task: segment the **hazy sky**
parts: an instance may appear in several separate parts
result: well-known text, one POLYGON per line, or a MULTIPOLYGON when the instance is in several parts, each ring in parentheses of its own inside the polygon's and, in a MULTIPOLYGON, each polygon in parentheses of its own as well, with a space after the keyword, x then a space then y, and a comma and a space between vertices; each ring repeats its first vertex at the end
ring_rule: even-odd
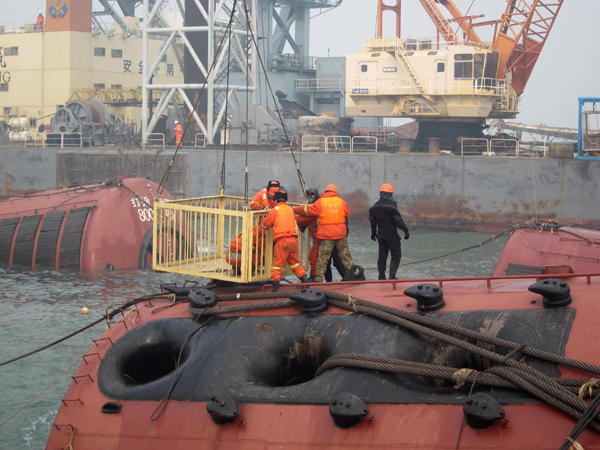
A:
MULTIPOLYGON (((577 97, 600 97, 600 41, 596 32, 600 15, 600 0, 566 0, 521 99, 521 113, 516 120, 523 123, 577 127, 577 97)), ((364 45, 364 39, 375 35, 377 0, 343 0, 341 6, 313 19, 311 31, 311 56, 327 56, 329 48, 331 56, 340 56, 355 52, 364 45)), ((414 37, 435 36, 435 27, 417 0, 403 0, 402 35, 414 37)), ((47 0, 20 0, 17 7, 0 9, 0 24, 21 23, 34 20, 39 10, 44 8, 47 0)), ((464 15, 472 3, 470 15, 485 14, 479 21, 485 21, 500 18, 505 8, 506 0, 454 0, 464 15)), ((383 33, 390 35, 396 33, 392 14, 386 11, 387 19, 383 33)), ((492 28, 480 28, 478 32, 483 40, 490 39, 492 28)), ((319 10, 314 10, 312 16, 319 14, 319 10)))

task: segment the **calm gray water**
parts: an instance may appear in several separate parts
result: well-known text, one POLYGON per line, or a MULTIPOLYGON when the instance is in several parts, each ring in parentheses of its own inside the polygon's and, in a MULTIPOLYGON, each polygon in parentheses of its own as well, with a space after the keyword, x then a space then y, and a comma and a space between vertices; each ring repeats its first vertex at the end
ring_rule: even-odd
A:
MULTIPOLYGON (((109 305, 119 305, 130 299, 158 291, 160 283, 173 282, 183 283, 185 277, 136 270, 87 274, 48 271, 32 272, 0 269, 0 361, 4 361, 39 347, 70 333, 99 318, 109 305), (83 305, 90 309, 90 315, 81 315, 83 305)), ((93 339, 101 333, 105 325, 100 324, 59 345, 27 358, 0 368, 0 425, 44 389, 90 348, 93 339)), ((59 405, 79 363, 38 399, 9 422, 0 427, 0 449, 44 448, 59 405)), ((503 238, 481 248, 434 262, 401 267, 398 274, 399 278, 415 278, 490 275, 507 238, 503 238)), ((403 263, 429 258, 476 244, 488 238, 488 234, 469 232, 452 232, 412 229, 410 240, 403 242, 403 263)), ((367 226, 353 225, 349 239, 355 263, 365 266, 367 278, 376 279, 377 244, 369 240, 370 232, 367 226)))

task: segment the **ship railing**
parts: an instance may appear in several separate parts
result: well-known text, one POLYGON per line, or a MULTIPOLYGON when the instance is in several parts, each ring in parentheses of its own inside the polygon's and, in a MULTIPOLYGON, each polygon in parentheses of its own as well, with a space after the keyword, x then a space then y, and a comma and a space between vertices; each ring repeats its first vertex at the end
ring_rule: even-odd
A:
POLYGON ((303 55, 275 53, 271 55, 270 62, 272 70, 297 71, 315 71, 317 58, 303 55))
POLYGON ((327 136, 325 144, 325 153, 352 153, 352 138, 349 136, 343 136, 339 135, 337 136, 327 136))
POLYGON ((317 79, 300 79, 296 80, 296 91, 308 91, 312 92, 321 91, 326 91, 343 92, 345 89, 345 79, 337 78, 321 78, 317 79))
POLYGON ((301 152, 321 152, 326 150, 326 143, 327 137, 324 135, 303 135, 299 141, 301 152))
POLYGON ((523 144, 521 140, 515 139, 501 139, 497 138, 493 139, 479 138, 462 138, 460 142, 461 150, 461 156, 510 156, 517 157, 546 156, 546 150, 538 151, 532 148, 523 151, 523 144))
POLYGON ((461 45, 474 47, 479 49, 484 48, 488 49, 489 45, 458 38, 454 38, 454 41, 449 43, 441 36, 429 36, 417 37, 411 36, 401 39, 395 36, 387 36, 379 38, 366 38, 366 47, 373 50, 392 51, 396 51, 403 48, 407 51, 419 51, 442 50, 446 50, 451 47, 461 45))
POLYGON ((378 138, 373 136, 354 136, 352 139, 351 153, 359 153, 372 152, 377 153, 378 147, 378 138))
POLYGON ((488 139, 482 138, 461 138, 461 156, 473 156, 475 155, 480 156, 484 155, 491 156, 490 149, 490 143, 488 139))
POLYGON ((69 147, 77 147, 81 148, 85 145, 90 146, 92 145, 93 138, 84 138, 82 133, 71 133, 49 132, 45 132, 45 137, 43 141, 44 142, 43 147, 58 147, 62 148, 69 147))
POLYGON ((147 133, 144 138, 142 142, 143 148, 152 147, 160 147, 165 150, 166 145, 165 134, 161 133, 147 133))
POLYGON ((200 147, 206 147, 206 135, 203 133, 196 133, 194 141, 194 147, 202 146, 200 147))
MULTIPOLYGON (((157 201, 154 205, 153 252, 153 266, 156 271, 176 273, 186 275, 239 283, 247 283, 270 279, 273 255, 273 241, 271 229, 265 230, 260 224, 269 212, 264 210, 254 211, 250 209, 244 198, 224 196, 219 196, 167 201, 157 201)), ((310 237, 305 233, 299 233, 300 259, 306 269, 308 266, 308 256, 310 249, 310 237)), ((287 266, 284 275, 292 273, 287 266)))
POLYGON ((515 139, 491 139, 489 149, 492 154, 499 155, 512 156, 519 157, 520 144, 519 140, 515 139))
POLYGON ((488 78, 478 78, 454 79, 450 80, 433 78, 419 78, 420 87, 415 85, 410 78, 400 78, 386 77, 372 80, 356 79, 351 79, 347 81, 346 93, 353 96, 398 95, 470 95, 500 97, 506 97, 509 93, 506 79, 488 78))
POLYGON ((303 135, 300 140, 302 152, 343 153, 357 153, 371 152, 378 153, 379 138, 373 135, 357 136, 344 136, 338 135, 334 136, 316 135, 303 135))
POLYGON ((62 139, 61 144, 61 148, 68 147, 77 147, 82 148, 84 145, 84 139, 82 133, 61 133, 61 137, 62 139))

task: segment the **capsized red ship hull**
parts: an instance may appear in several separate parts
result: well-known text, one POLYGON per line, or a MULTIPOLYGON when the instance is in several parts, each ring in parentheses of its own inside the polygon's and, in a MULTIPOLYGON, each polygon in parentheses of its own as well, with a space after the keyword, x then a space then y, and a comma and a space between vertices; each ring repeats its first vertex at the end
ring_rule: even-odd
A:
POLYGON ((516 275, 520 274, 585 273, 600 272, 600 230, 592 230, 576 227, 559 226, 555 224, 543 224, 537 227, 530 228, 516 229, 505 245, 494 270, 493 276, 516 275))
MULTIPOLYGON (((575 425, 576 420, 520 390, 485 387, 475 380, 455 389, 455 383, 411 375, 344 367, 326 371, 315 377, 316 368, 333 355, 353 353, 400 359, 458 368, 469 367, 482 372, 494 365, 490 361, 370 315, 353 313, 354 297, 417 314, 417 302, 403 293, 407 288, 431 282, 442 289, 446 306, 426 316, 593 364, 600 362, 600 303, 597 298, 600 274, 568 277, 573 302, 566 307, 545 308, 543 298, 527 289, 541 277, 521 276, 517 277, 336 283, 312 286, 351 296, 347 308, 332 306, 321 314, 303 314, 300 306, 224 313, 215 316, 193 315, 188 303, 174 303, 165 296, 137 302, 137 307, 129 309, 91 346, 62 401, 46 448, 118 449, 306 449, 310 448, 529 449, 559 449, 575 425), (504 417, 481 431, 466 425, 463 407, 471 392, 488 392, 504 407, 504 417), (343 393, 352 393, 362 400, 368 413, 350 429, 338 428, 330 413, 330 405, 343 393), (239 412, 229 425, 217 425, 207 411, 206 406, 229 396, 239 402, 239 412)), ((258 288, 216 289, 220 306, 252 305, 269 295, 258 288), (237 300, 236 292, 255 293, 254 300, 237 300)), ((591 374, 527 357, 523 361, 550 377, 589 380, 591 374)), ((600 448, 600 435, 588 428, 576 440, 587 450, 600 448)), ((521 359, 519 354, 504 352, 507 357, 521 359)), ((286 288, 297 292, 299 285, 286 288)))
MULTIPOLYGON (((92 183, 84 185, 75 185, 40 191, 26 192, 24 196, 7 198, 0 201, 0 264, 38 269, 75 269, 86 270, 107 269, 115 270, 145 267, 148 252, 151 248, 153 217, 153 204, 157 194, 158 184, 143 178, 115 179, 106 183, 92 183)), ((160 198, 172 199, 169 193, 164 191, 160 198)))

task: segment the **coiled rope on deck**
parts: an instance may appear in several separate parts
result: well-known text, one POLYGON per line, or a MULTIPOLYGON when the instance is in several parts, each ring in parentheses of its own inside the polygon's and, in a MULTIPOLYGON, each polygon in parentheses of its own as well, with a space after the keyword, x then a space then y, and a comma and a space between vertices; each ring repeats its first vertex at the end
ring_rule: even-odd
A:
MULTIPOLYGON (((422 364, 413 362, 374 357, 367 355, 338 355, 326 360, 314 376, 320 375, 325 371, 335 367, 346 366, 380 370, 446 379, 456 382, 459 373, 461 385, 466 381, 477 382, 493 386, 523 390, 529 393, 600 432, 600 418, 589 412, 590 406, 577 395, 580 389, 592 388, 591 395, 599 396, 594 382, 585 380, 565 380, 552 378, 519 361, 509 358, 516 350, 527 355, 597 374, 600 374, 600 367, 501 339, 478 332, 375 303, 345 294, 329 291, 324 292, 330 305, 375 317, 464 350, 497 363, 483 372, 469 371, 448 367, 422 364), (511 349, 509 355, 502 355, 487 349, 436 330, 432 328, 437 328, 454 334, 511 349)), ((270 301, 201 309, 189 306, 190 313, 197 316, 289 307, 298 304, 290 300, 270 301)), ((218 296, 217 301, 269 299, 273 298, 284 298, 298 291, 286 292, 235 294, 222 299, 218 296)))

